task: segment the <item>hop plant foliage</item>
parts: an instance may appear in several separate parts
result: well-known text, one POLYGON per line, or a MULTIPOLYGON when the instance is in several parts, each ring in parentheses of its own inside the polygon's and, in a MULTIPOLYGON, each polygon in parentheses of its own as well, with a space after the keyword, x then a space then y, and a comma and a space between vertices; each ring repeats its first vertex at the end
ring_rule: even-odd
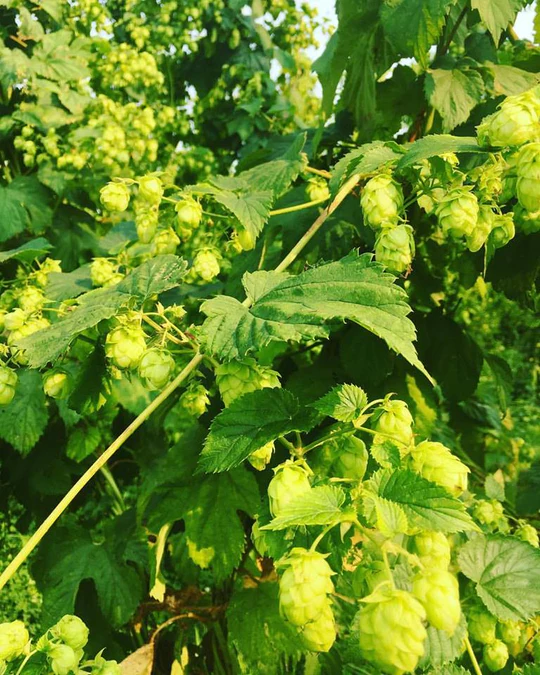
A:
POLYGON ((260 4, 134 0, 2 3, 0 57, 2 175, 0 179, 0 483, 0 674, 117 675, 125 671, 276 673, 460 673, 471 668, 528 675, 539 664, 540 570, 538 539, 535 300, 540 203, 538 46, 516 38, 512 27, 519 3, 398 3, 341 2, 332 38, 309 4, 283 0, 260 4), (329 42, 320 59, 310 63, 317 36, 329 42), (36 606, 42 605, 45 634, 35 622, 36 606), (22 559, 25 572, 12 581, 22 559))

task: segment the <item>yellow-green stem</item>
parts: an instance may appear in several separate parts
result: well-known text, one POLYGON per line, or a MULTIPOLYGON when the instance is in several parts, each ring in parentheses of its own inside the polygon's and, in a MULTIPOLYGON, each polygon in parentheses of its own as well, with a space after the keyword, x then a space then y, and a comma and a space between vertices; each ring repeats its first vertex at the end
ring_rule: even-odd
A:
POLYGON ((482 672, 473 650, 473 649, 468 636, 465 639, 465 643, 467 650, 468 654, 470 658, 476 675, 482 675, 482 672))
POLYGON ((331 203, 324 209, 312 225, 283 260, 275 269, 276 272, 282 272, 294 262, 300 253, 318 231, 327 219, 338 207, 346 197, 354 188, 358 183, 360 176, 355 174, 345 183, 331 203))
POLYGON ((197 353, 182 371, 110 445, 103 453, 79 479, 66 494, 54 509, 39 527, 0 575, 0 590, 2 589, 28 557, 41 540, 62 514, 88 483, 110 459, 114 454, 152 414, 182 383, 199 364, 203 358, 202 354, 197 353))
POLYGON ((315 200, 308 202, 292 206, 270 211, 268 215, 273 216, 280 215, 294 212, 306 209, 320 204, 328 201, 328 196, 327 198, 315 200))

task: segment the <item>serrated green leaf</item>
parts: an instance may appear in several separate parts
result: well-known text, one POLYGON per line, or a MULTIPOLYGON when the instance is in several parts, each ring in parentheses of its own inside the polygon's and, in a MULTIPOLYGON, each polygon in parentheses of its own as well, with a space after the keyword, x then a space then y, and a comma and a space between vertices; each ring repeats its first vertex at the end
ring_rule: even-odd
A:
POLYGON ((29 262, 44 254, 52 248, 52 246, 45 238, 41 237, 32 240, 14 249, 2 252, 0 252, 0 263, 10 259, 14 259, 29 262))
POLYGON ((450 131, 467 120, 471 111, 482 99, 484 92, 484 80, 478 71, 469 68, 451 70, 441 69, 430 70, 427 75, 425 87, 428 100, 430 104, 441 115, 443 131, 450 131))
MULTIPOLYGON (((436 629, 432 626, 428 626, 427 631, 427 638, 424 644, 425 652, 419 663, 419 667, 424 669, 430 666, 438 670, 434 671, 443 675, 446 671, 445 669, 439 670, 444 666, 454 661, 461 656, 465 649, 465 640, 467 633, 467 626, 464 616, 462 615, 460 622, 453 635, 450 636, 446 631, 436 629)), ((456 675, 460 672, 460 667, 457 666, 456 675)), ((461 669, 463 673, 469 672, 461 669)), ((447 673, 450 675, 451 669, 447 673)))
POLYGON ((456 1, 438 0, 386 0, 383 4, 381 12, 381 20, 386 36, 400 56, 414 56, 422 67, 426 67, 428 60, 428 53, 431 46, 437 42, 444 26, 448 9, 456 1))
POLYGON ((27 454, 35 445, 45 430, 49 415, 40 374, 34 371, 18 370, 19 377, 14 398, 8 406, 0 408, 0 438, 10 444, 23 455, 27 454))
POLYGON ((51 223, 52 211, 49 205, 48 191, 39 182, 35 176, 18 176, 6 186, 0 186, 0 221, 3 225, 0 229, 0 242, 5 241, 26 230, 38 233, 45 229, 51 223))
POLYGON ((484 489, 487 497, 491 499, 495 499, 502 502, 505 500, 505 488, 504 479, 502 475, 499 481, 495 475, 491 474, 486 477, 484 485, 484 489))
POLYGON ((77 462, 81 462, 87 457, 98 449, 101 441, 101 434, 98 428, 84 424, 75 428, 70 434, 67 441, 66 450, 66 455, 77 462))
POLYGON ((295 661, 301 657, 301 650, 296 629, 282 619, 279 610, 279 589, 277 583, 266 582, 258 584, 255 588, 237 588, 232 595, 227 610, 228 641, 237 656, 241 672, 247 675, 255 673, 262 675, 274 675, 282 670, 280 665, 285 658, 289 664, 292 657, 295 661))
POLYGON ((268 219, 273 200, 273 192, 268 190, 238 195, 234 193, 217 191, 213 194, 213 198, 230 211, 250 234, 255 237, 259 235, 268 219))
POLYGON ((409 523, 411 533, 420 530, 431 530, 449 533, 467 531, 473 531, 478 529, 465 509, 465 505, 459 500, 453 497, 442 487, 430 482, 414 472, 406 470, 392 470, 382 469, 376 473, 369 483, 369 489, 377 495, 399 505, 403 510, 409 523))
POLYGON ((491 613, 501 620, 524 621, 540 613, 540 550, 527 543, 514 538, 492 535, 477 534, 461 548, 458 558, 461 571, 476 584, 476 591, 491 613))
POLYGON ((492 35, 496 44, 498 44, 501 33, 507 28, 509 24, 514 22, 517 12, 522 8, 522 4, 521 0, 471 0, 471 7, 479 12, 481 19, 485 24, 492 35))
POLYGON ((211 425, 199 462, 200 468, 206 472, 216 472, 225 471, 240 464, 253 452, 281 436, 294 431, 307 431, 312 429, 319 417, 316 413, 300 406, 299 402, 291 393, 279 388, 271 389, 267 388, 247 394, 233 401, 231 405, 216 416, 211 425))
POLYGON ((401 506, 396 503, 383 498, 377 495, 372 497, 375 519, 375 525, 380 532, 387 536, 392 537, 397 534, 409 532, 409 523, 405 512, 401 506))
POLYGON ((79 306, 53 325, 21 340, 19 346, 24 350, 32 368, 39 368, 54 360, 64 352, 78 334, 117 314, 119 310, 133 300, 142 303, 150 297, 177 286, 187 270, 187 262, 173 255, 163 255, 143 263, 124 278, 120 283, 113 287, 96 289, 86 293, 79 298, 79 306))
POLYGON ((127 552, 111 537, 98 544, 94 543, 91 535, 84 527, 76 527, 55 529, 40 551, 35 569, 38 585, 43 595, 43 609, 44 621, 51 626, 65 614, 73 614, 80 584, 85 580, 89 579, 93 581, 97 592, 99 605, 106 618, 115 627, 119 627, 126 623, 132 616, 143 597, 144 589, 142 578, 133 566, 126 563, 127 552))
POLYGON ((345 492, 339 486, 316 486, 309 491, 292 499, 284 508, 279 517, 274 518, 269 524, 260 529, 265 530, 281 530, 293 526, 308 525, 324 525, 337 522, 342 514, 342 509, 345 499, 345 492))
POLYGON ((202 478, 198 481, 192 481, 192 487, 186 491, 184 509, 181 516, 184 520, 189 554, 192 560, 202 568, 211 567, 213 574, 218 582, 228 577, 240 562, 245 545, 245 531, 237 513, 241 511, 253 518, 259 505, 260 497, 255 477, 244 468, 241 467, 228 472, 202 478))
POLYGON ((363 389, 355 385, 349 384, 343 384, 335 387, 328 393, 312 405, 322 414, 343 422, 352 422, 357 419, 367 403, 367 397, 363 389))
POLYGON ((68 299, 72 299, 76 298, 82 294, 91 290, 93 285, 91 280, 90 265, 86 265, 68 273, 54 272, 48 275, 46 290, 46 297, 51 300, 61 302, 68 299))
POLYGON ((398 163, 397 169, 401 170, 414 164, 423 159, 438 156, 444 153, 452 152, 459 153, 482 153, 486 151, 478 145, 476 138, 472 137, 459 137, 443 134, 439 135, 430 135, 416 141, 408 147, 407 152, 398 163))
POLYGON ((540 75, 533 73, 508 65, 503 65, 489 64, 489 70, 492 74, 494 79, 493 84, 493 95, 498 96, 503 95, 510 96, 519 94, 531 88, 540 82, 540 75))
POLYGON ((201 331, 207 350, 223 359, 241 358, 251 351, 260 349, 273 341, 292 341, 328 337, 332 328, 347 320, 353 321, 385 340, 389 347, 425 373, 414 348, 415 327, 407 316, 410 309, 405 301, 406 293, 394 283, 396 277, 384 271, 382 266, 372 261, 372 255, 353 252, 340 261, 329 263, 290 277, 264 294, 249 308, 232 297, 220 296, 204 303, 201 309, 207 316, 201 331))
POLYGON ((373 142, 365 144, 358 148, 346 154, 336 165, 332 170, 332 176, 329 184, 332 193, 336 193, 344 182, 354 175, 365 176, 377 171, 387 164, 394 162, 401 157, 402 153, 401 148, 394 143, 388 144, 378 140, 373 142))

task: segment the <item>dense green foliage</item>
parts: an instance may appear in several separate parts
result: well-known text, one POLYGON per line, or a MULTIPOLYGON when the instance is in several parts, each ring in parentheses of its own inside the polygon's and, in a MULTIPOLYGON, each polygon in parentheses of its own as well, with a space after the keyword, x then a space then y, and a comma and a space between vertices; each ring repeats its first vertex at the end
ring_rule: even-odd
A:
POLYGON ((314 11, 291 0, 206 0, 196 3, 146 0, 0 0, 0 242, 0 486, 0 674, 110 675, 278 673, 523 673, 540 673, 540 466, 535 318, 540 226, 540 47, 518 38, 512 26, 522 1, 337 0, 338 25, 312 68, 308 55, 317 35, 327 36, 314 11))

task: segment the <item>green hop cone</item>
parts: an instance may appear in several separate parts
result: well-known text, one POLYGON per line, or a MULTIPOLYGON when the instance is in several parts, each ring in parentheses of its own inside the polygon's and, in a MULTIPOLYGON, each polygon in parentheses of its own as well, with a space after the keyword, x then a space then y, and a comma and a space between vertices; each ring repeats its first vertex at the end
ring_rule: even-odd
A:
POLYGON ((74 672, 79 662, 80 657, 73 648, 65 644, 57 644, 52 646, 47 650, 47 655, 51 669, 55 675, 68 675, 74 672))
POLYGON ((522 523, 516 530, 514 534, 523 541, 527 542, 536 548, 540 546, 539 536, 538 532, 534 526, 528 523, 522 523))
POLYGON ((375 443, 383 443, 387 440, 405 449, 411 445, 414 437, 412 428, 413 424, 413 418, 405 402, 397 399, 387 399, 381 406, 375 418, 375 422, 373 426, 374 431, 381 435, 380 439, 375 438, 375 443))
POLYGON ((95 258, 90 265, 90 272, 92 284, 97 287, 106 285, 114 278, 117 273, 117 264, 106 258, 95 258))
POLYGON ((151 255, 154 256, 169 254, 175 254, 178 246, 181 243, 179 238, 172 228, 168 228, 157 233, 154 237, 151 243, 151 255))
POLYGON ((482 204, 479 208, 478 218, 472 234, 467 236, 467 247, 472 252, 476 252, 484 246, 494 226, 495 220, 495 215, 491 207, 482 204))
POLYGON ((15 395, 18 377, 15 371, 4 365, 0 365, 0 406, 6 406, 10 404, 15 395))
POLYGON ((414 672, 420 658, 424 653, 424 644, 427 634, 423 623, 426 617, 425 611, 421 604, 409 592, 385 587, 382 587, 362 600, 363 605, 358 615, 359 641, 361 651, 365 659, 390 675, 401 675, 407 672, 414 672))
POLYGON ((246 229, 238 227, 236 231, 236 239, 240 246, 243 251, 249 251, 254 248, 256 243, 256 239, 254 235, 246 229))
POLYGON ((510 646, 520 641, 522 631, 520 623, 515 621, 505 621, 497 624, 497 631, 498 635, 507 646, 510 646))
POLYGON ((309 201, 314 201, 327 200, 330 196, 330 192, 328 187, 328 183, 323 179, 317 178, 313 178, 308 181, 306 185, 306 194, 309 201))
POLYGON ((411 461, 413 470, 420 474, 428 480, 444 487, 455 496, 461 495, 467 488, 469 468, 453 455, 450 450, 441 443, 429 441, 424 441, 411 450, 411 461))
POLYGON ((395 226, 382 226, 375 244, 375 259, 396 274, 400 274, 406 271, 411 265, 415 250, 414 237, 413 239, 412 228, 408 225, 397 225, 395 226))
POLYGON ((0 662, 5 661, 9 662, 17 658, 22 655, 30 638, 28 631, 22 621, 17 620, 9 623, 0 623, 0 662))
POLYGON ((514 221, 517 229, 524 234, 527 235, 533 234, 540 231, 540 209, 535 212, 530 212, 526 210, 519 204, 514 209, 514 221))
POLYGON ((184 392, 180 398, 180 402, 183 409, 192 417, 197 418, 205 413, 210 402, 207 389, 201 383, 194 383, 184 392))
POLYGON ((414 537, 413 546, 414 550, 419 557, 426 569, 446 570, 450 564, 451 556, 451 552, 450 543, 446 535, 440 532, 425 531, 418 534, 414 537))
POLYGON ((438 220, 444 234, 458 240, 463 237, 468 237, 473 234, 477 221, 479 213, 479 206, 476 196, 469 190, 473 189, 469 187, 461 187, 450 190, 446 194, 437 204, 436 213, 438 220))
POLYGON ((186 198, 177 202, 175 208, 178 228, 191 230, 197 228, 202 220, 203 210, 200 203, 191 198, 186 198))
POLYGON ((361 203, 365 221, 374 229, 381 227, 384 223, 393 224, 397 224, 404 201, 401 186, 388 174, 380 174, 369 180, 365 185, 362 192, 361 203))
POLYGON ((142 356, 138 366, 138 374, 145 382, 149 389, 153 390, 162 389, 169 381, 175 365, 174 359, 168 350, 157 348, 150 348, 142 356))
POLYGON ((150 176, 145 176, 139 179, 139 187, 138 198, 154 206, 159 204, 163 195, 163 186, 160 179, 158 177, 149 175, 150 176))
POLYGON ((297 547, 292 549, 286 559, 280 561, 279 567, 287 567, 279 580, 280 611, 286 620, 298 627, 302 627, 318 619, 320 615, 328 605, 328 594, 333 592, 334 588, 331 578, 334 574, 327 562, 324 555, 318 552, 297 547))
POLYGON ((496 500, 478 500, 474 506, 473 511, 473 517, 480 523, 487 526, 496 525, 500 519, 504 518, 504 510, 502 504, 496 500))
POLYGON ((144 332, 139 326, 130 326, 129 325, 116 327, 108 333, 105 343, 105 354, 115 366, 121 369, 131 369, 137 366, 142 356, 146 350, 146 344, 144 332))
POLYGON ((219 259, 215 252, 209 249, 203 249, 196 254, 193 263, 193 269, 197 276, 198 276, 205 281, 209 282, 219 275, 220 271, 219 259))
POLYGON ((272 441, 263 446, 263 447, 253 452, 249 455, 248 460, 253 467, 257 470, 260 471, 264 470, 270 461, 274 450, 274 442, 272 441))
POLYGON ((427 619, 432 626, 453 635, 460 621, 461 611, 458 580, 446 570, 430 570, 416 577, 413 582, 413 594, 421 603, 426 611, 427 619))
POLYGON ((28 317, 27 312, 20 308, 15 308, 10 312, 4 315, 4 329, 10 332, 21 329, 26 322, 28 317))
POLYGON ((483 652, 484 663, 491 672, 496 672, 503 669, 507 662, 509 657, 509 653, 508 648, 505 643, 500 640, 495 640, 494 642, 484 645, 483 652))
POLYGON ((122 675, 122 671, 118 663, 114 660, 107 660, 100 656, 96 656, 92 670, 91 675, 122 675))
POLYGON ((497 147, 520 146, 527 142, 539 140, 540 136, 538 107, 530 93, 526 92, 518 95, 507 97, 502 103, 497 111, 483 120, 477 128, 478 141, 479 145, 497 147))
POLYGON ((114 182, 110 182, 101 188, 100 193, 100 199, 102 204, 108 211, 117 212, 122 212, 126 210, 129 204, 130 198, 130 192, 128 187, 124 183, 114 182))
POLYGON ((60 620, 51 630, 52 635, 59 640, 70 647, 74 650, 82 649, 88 643, 89 630, 85 623, 79 617, 72 615, 64 615, 60 620))
POLYGON ((336 477, 358 480, 362 480, 365 474, 368 460, 368 454, 365 443, 360 439, 353 435, 345 437, 341 440, 336 441, 337 449, 339 454, 332 465, 332 474, 336 477))
POLYGON ((540 142, 536 143, 531 143, 523 147, 518 154, 516 164, 517 180, 516 191, 519 203, 529 212, 536 212, 540 210, 540 142))
POLYGON ((496 637, 496 633, 497 619, 485 609, 481 607, 472 607, 467 614, 467 621, 469 636, 475 641, 484 644, 489 644, 495 641, 496 637))
POLYGON ((492 230, 489 239, 495 248, 500 248, 506 245, 515 235, 515 228, 513 219, 513 215, 510 211, 510 213, 499 215, 495 215, 494 218, 492 230))
POLYGON ((306 470, 300 466, 288 461, 274 468, 274 476, 270 482, 268 488, 268 494, 271 514, 277 518, 284 510, 290 501, 303 494, 308 493, 311 489, 311 485, 306 470))
POLYGON ((43 306, 45 302, 45 296, 42 290, 36 287, 28 286, 17 295, 17 301, 19 306, 24 312, 31 313, 39 311, 43 306))
POLYGON ((502 193, 503 185, 502 178, 506 163, 501 156, 492 155, 486 162, 469 172, 469 177, 476 182, 477 189, 481 194, 482 198, 492 199, 502 193))
POLYGON ((46 395, 52 398, 60 400, 68 397, 72 389, 72 379, 70 375, 66 370, 59 368, 54 368, 43 376, 43 388, 46 395))
POLYGON ((158 210, 153 206, 141 205, 139 202, 135 214, 135 222, 137 234, 139 241, 144 244, 150 243, 156 234, 158 225, 158 210))
POLYGON ((303 644, 306 649, 316 652, 328 652, 334 644, 336 637, 336 631, 334 617, 331 607, 328 603, 322 610, 317 619, 308 623, 301 629, 300 636, 303 644))
POLYGON ((217 366, 215 370, 216 380, 220 394, 225 406, 229 406, 233 400, 248 393, 265 388, 273 388, 280 387, 279 374, 270 368, 259 365, 253 358, 246 358, 243 360, 234 360, 217 366))

